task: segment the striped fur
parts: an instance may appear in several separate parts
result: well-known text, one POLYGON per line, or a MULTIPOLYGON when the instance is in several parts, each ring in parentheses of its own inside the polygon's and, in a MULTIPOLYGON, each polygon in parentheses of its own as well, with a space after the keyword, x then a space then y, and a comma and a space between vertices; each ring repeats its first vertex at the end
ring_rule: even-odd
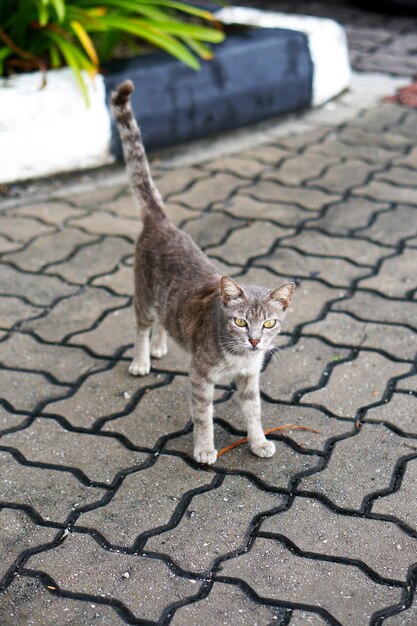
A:
POLYGON ((273 347, 273 341, 279 331, 294 290, 292 283, 273 290, 254 286, 241 286, 218 270, 187 234, 176 228, 169 220, 161 197, 153 182, 138 126, 133 116, 130 101, 133 86, 130 81, 125 81, 112 96, 112 108, 120 133, 132 192, 142 209, 143 229, 136 244, 134 269, 135 285, 134 305, 137 323, 137 335, 133 359, 129 369, 131 374, 144 376, 149 373, 151 366, 150 356, 161 359, 167 352, 166 331, 192 356, 190 373, 191 391, 191 407, 194 426, 194 458, 201 463, 214 463, 217 457, 213 439, 213 393, 215 384, 230 379, 236 379, 242 411, 245 418, 252 452, 259 456, 271 456, 275 449, 274 444, 266 440, 262 429, 259 390, 259 376, 266 352, 273 347), (264 328, 264 320, 276 319, 274 328, 264 328), (246 319, 246 327, 237 327, 234 318, 246 319))

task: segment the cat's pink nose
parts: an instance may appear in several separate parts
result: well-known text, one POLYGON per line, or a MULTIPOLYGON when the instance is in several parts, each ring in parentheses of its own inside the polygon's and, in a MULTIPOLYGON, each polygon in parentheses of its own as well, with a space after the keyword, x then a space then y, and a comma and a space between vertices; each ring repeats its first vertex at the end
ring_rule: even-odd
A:
POLYGON ((253 339, 249 338, 249 341, 254 348, 259 344, 260 340, 261 339, 253 339))

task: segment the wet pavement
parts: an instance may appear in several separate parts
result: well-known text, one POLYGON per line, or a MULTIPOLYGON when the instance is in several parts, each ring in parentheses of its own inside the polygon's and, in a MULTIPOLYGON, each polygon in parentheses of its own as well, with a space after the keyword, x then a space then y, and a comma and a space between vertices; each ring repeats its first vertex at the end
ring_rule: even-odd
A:
MULTIPOLYGON (((271 460, 254 457, 245 445, 225 453, 213 467, 200 467, 192 459, 192 432, 188 404, 187 356, 171 342, 170 351, 142 380, 127 375, 134 333, 132 302, 132 253, 140 222, 123 176, 102 174, 88 193, 66 186, 46 199, 26 197, 1 203, 0 392, 0 624, 8 626, 155 624, 253 626, 281 625, 411 626, 417 623, 415 592, 417 576, 417 367, 417 112, 357 96, 280 124, 275 132, 259 134, 253 145, 241 140, 214 155, 203 149, 194 163, 192 153, 178 160, 153 160, 153 170, 173 221, 187 231, 219 266, 238 281, 276 287, 291 278, 298 287, 279 342, 280 350, 267 365, 261 379, 264 428, 291 423, 319 431, 288 430, 270 435, 278 448, 271 460)), ((232 383, 217 388, 215 438, 220 449, 246 434, 232 383)))

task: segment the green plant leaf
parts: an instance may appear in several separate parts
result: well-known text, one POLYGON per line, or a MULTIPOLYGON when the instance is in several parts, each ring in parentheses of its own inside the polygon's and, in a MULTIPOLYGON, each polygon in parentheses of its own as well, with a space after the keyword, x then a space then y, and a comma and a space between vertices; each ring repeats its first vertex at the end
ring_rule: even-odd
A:
POLYGON ((43 5, 44 4, 40 4, 38 7, 38 17, 40 26, 43 27, 47 25, 49 21, 49 11, 48 7, 43 5))
POLYGON ((48 48, 51 61, 51 66, 54 70, 55 69, 59 68, 62 64, 61 58, 57 49, 54 44, 51 43, 48 48))
POLYGON ((193 54, 183 45, 176 39, 167 35, 156 28, 139 20, 128 18, 122 18, 118 16, 106 16, 103 20, 105 19, 107 24, 128 33, 138 36, 163 49, 186 64, 191 68, 196 70, 200 68, 200 64, 193 54))
POLYGON ((70 23, 73 30, 83 47, 94 66, 97 68, 99 67, 99 61, 96 49, 90 37, 82 24, 78 21, 72 20, 70 23))
POLYGON ((224 33, 215 29, 203 27, 191 24, 173 21, 165 21, 163 22, 153 22, 152 26, 170 34, 175 35, 193 37, 191 38, 214 43, 221 43, 224 39, 224 33))
POLYGON ((87 88, 81 72, 83 67, 77 54, 78 50, 74 46, 55 33, 51 32, 48 34, 55 43, 57 48, 60 50, 68 65, 73 71, 75 77, 81 89, 87 108, 89 108, 90 104, 87 88))
POLYGON ((5 46, 0 48, 0 75, 1 77, 4 73, 4 64, 6 59, 12 54, 12 50, 9 47, 5 46))
POLYGON ((61 23, 64 21, 66 13, 66 8, 64 0, 50 0, 51 3, 54 8, 59 22, 61 23))
POLYGON ((189 37, 183 36, 181 38, 186 45, 197 54, 204 60, 208 61, 213 59, 214 55, 211 49, 200 41, 193 39, 189 37))
MULTIPOLYGON (((204 9, 188 4, 174 0, 147 0, 142 2, 134 0, 122 0, 122 1, 130 4, 132 6, 128 10, 134 12, 138 10, 140 6, 144 4, 170 8, 198 17, 207 21, 217 21, 214 15, 210 12, 204 9)), ((118 0, 78 0, 79 6, 116 6, 118 0)), ((121 8, 121 4, 119 2, 119 8, 121 8)))

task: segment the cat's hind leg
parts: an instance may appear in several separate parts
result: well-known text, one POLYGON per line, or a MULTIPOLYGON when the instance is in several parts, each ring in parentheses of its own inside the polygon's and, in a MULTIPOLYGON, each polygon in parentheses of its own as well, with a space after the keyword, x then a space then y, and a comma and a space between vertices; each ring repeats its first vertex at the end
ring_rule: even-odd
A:
POLYGON ((168 351, 167 342, 167 333, 165 329, 162 324, 158 320, 155 324, 152 331, 151 346, 151 356, 155 358, 159 359, 166 355, 168 351))
POLYGON ((150 357, 150 334, 155 318, 154 310, 152 308, 140 306, 138 303, 135 303, 135 309, 137 325, 137 332, 132 361, 129 367, 129 373, 135 376, 143 376, 149 374, 151 366, 150 357))

